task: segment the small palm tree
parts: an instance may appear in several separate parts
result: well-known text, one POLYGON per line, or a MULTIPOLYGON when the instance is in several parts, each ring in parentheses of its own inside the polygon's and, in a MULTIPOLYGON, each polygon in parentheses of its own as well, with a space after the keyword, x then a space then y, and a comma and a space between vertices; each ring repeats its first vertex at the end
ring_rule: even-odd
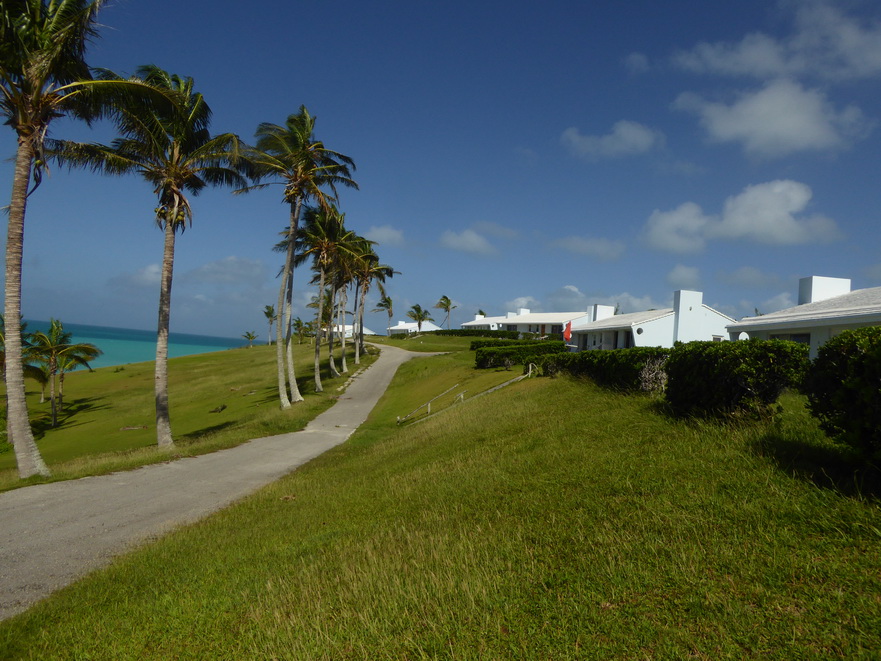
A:
POLYGON ((449 330, 450 327, 449 322, 451 310, 456 308, 457 306, 452 304, 451 300, 447 295, 443 295, 435 305, 434 307, 445 311, 446 315, 445 321, 449 330))
POLYGON ((26 352, 30 359, 38 361, 45 365, 49 381, 51 412, 51 427, 57 427, 57 414, 61 407, 63 398, 63 385, 58 399, 56 399, 56 374, 62 373, 62 385, 64 373, 73 369, 77 366, 84 366, 90 369, 89 362, 103 353, 96 346, 86 343, 71 344, 72 334, 64 331, 62 323, 58 320, 50 319, 50 329, 46 332, 38 331, 32 334, 31 345, 26 352))
POLYGON ((417 323, 417 332, 421 332, 422 324, 427 321, 433 322, 434 321, 427 309, 423 309, 419 304, 414 304, 407 313, 407 317, 411 319, 417 323))
POLYGON ((269 332, 268 337, 267 344, 272 345, 272 331, 275 320, 276 314, 274 305, 266 305, 264 308, 264 316, 266 317, 269 327, 269 332))
POLYGON ((183 78, 151 65, 138 69, 138 75, 145 84, 165 95, 173 104, 169 107, 137 102, 118 109, 117 128, 121 136, 109 146, 97 144, 65 143, 59 145, 58 157, 70 166, 82 166, 108 174, 138 173, 153 186, 159 202, 154 211, 156 225, 164 232, 164 248, 161 276, 155 370, 157 441, 159 446, 173 446, 169 411, 167 362, 172 278, 176 235, 192 224, 192 209, 187 194, 196 195, 210 185, 242 186, 248 182, 241 173, 248 163, 240 157, 244 147, 238 137, 229 133, 212 137, 209 132, 211 112, 202 95, 196 92, 192 78, 183 78))
POLYGON ((383 293, 377 304, 377 307, 372 310, 374 312, 386 311, 388 316, 388 322, 387 335, 390 335, 390 328, 394 313, 393 308, 393 301, 391 297, 384 293, 383 293))
POLYGON ((241 336, 248 341, 248 349, 252 348, 253 344, 253 341, 257 339, 258 335, 254 332, 246 332, 241 336))

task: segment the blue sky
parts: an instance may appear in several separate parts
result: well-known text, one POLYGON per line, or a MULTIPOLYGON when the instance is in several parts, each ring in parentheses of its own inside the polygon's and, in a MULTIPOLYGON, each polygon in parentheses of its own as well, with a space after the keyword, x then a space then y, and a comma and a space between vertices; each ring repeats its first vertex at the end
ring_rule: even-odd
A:
MULTIPOLYGON (((454 300, 453 325, 470 320, 479 308, 494 316, 524 306, 536 311, 584 310, 593 303, 617 304, 626 312, 669 305, 675 288, 700 289, 707 303, 735 318, 792 306, 799 276, 851 277, 855 288, 881 285, 879 156, 881 151, 881 5, 863 0, 712 3, 646 0, 582 2, 269 1, 254 3, 249 13, 233 0, 121 0, 103 10, 101 37, 89 50, 89 64, 128 74, 147 62, 193 79, 214 111, 213 130, 235 132, 248 142, 259 122, 281 123, 304 103, 317 118, 316 137, 356 160, 359 191, 343 191, 339 205, 352 229, 376 241, 381 259, 402 273, 387 283, 398 320, 415 302, 429 308, 444 294, 454 300)), ((114 178, 56 169, 29 201, 26 229, 23 309, 25 317, 148 329, 155 327, 162 235, 153 223, 151 187, 135 177, 114 178)), ((278 189, 234 197, 226 190, 210 190, 193 199, 194 225, 177 240, 171 331, 236 337, 254 329, 265 339, 264 305, 276 303, 279 257, 270 250, 287 219, 278 189)), ((85 127, 64 120, 53 125, 53 137, 109 141, 113 126, 85 127)), ((297 315, 307 319, 308 273, 296 274, 297 315)), ((14 155, 13 132, 0 132, 0 154, 14 155)), ((383 332, 388 318, 376 313, 366 325, 383 332)), ((3 161, 0 176, 11 184, 12 163, 3 161)))

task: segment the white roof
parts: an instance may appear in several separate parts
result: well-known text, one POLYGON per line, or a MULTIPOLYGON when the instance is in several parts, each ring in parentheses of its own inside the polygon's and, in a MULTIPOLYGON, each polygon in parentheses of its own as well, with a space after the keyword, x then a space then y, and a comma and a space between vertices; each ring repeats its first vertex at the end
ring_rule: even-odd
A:
POLYGON ((478 326, 504 323, 508 318, 504 316, 485 316, 479 319, 475 319, 461 324, 462 327, 478 326))
POLYGON ((545 313, 533 312, 529 312, 521 314, 512 314, 505 316, 486 317, 463 323, 462 327, 492 324, 523 325, 527 324, 534 325, 548 324, 555 325, 563 325, 570 321, 581 318, 589 314, 587 311, 577 311, 575 312, 551 312, 545 313))
POLYGON ((801 305, 756 317, 748 317, 727 326, 729 331, 748 331, 752 329, 817 325, 826 325, 864 321, 868 317, 881 315, 881 287, 858 290, 820 301, 801 305))
POLYGON ((665 309, 652 310, 616 315, 590 323, 573 326, 572 332, 589 332, 601 330, 610 330, 631 328, 635 325, 646 323, 673 314, 673 308, 663 308, 665 309))
MULTIPOLYGON (((417 322, 408 322, 400 321, 394 326, 388 327, 388 330, 401 330, 416 331, 418 330, 418 326, 417 322)), ((425 332, 430 331, 442 330, 440 327, 429 321, 423 321, 421 330, 425 332)))

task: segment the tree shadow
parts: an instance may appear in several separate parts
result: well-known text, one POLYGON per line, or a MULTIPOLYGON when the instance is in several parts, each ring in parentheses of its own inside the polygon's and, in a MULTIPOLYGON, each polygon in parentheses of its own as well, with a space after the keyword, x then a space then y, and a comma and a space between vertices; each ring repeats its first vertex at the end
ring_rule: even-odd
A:
POLYGON ((102 398, 91 397, 66 400, 63 407, 57 415, 57 424, 52 427, 51 412, 45 412, 31 420, 31 426, 36 440, 43 438, 48 431, 74 427, 84 423, 74 420, 78 415, 87 412, 106 410, 109 406, 102 398))
POLYGON ((830 489, 846 496, 881 500, 881 467, 868 462, 863 456, 847 447, 831 443, 823 445, 790 436, 777 430, 770 430, 757 438, 752 444, 752 451, 757 455, 769 459, 778 469, 795 478, 825 489, 830 489))
POLYGON ((234 421, 229 421, 210 426, 184 434, 175 438, 175 444, 185 444, 192 443, 203 438, 205 436, 222 431, 234 426, 237 423, 234 421))

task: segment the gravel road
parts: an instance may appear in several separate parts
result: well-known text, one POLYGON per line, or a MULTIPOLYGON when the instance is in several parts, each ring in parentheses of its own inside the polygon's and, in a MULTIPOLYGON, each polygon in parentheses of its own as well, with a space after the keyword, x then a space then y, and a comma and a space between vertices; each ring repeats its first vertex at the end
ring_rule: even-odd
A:
POLYGON ((386 389, 399 365, 418 354, 385 345, 377 361, 354 378, 336 404, 307 425, 303 431, 256 439, 239 446, 209 454, 107 475, 27 487, 0 494, 0 620, 10 617, 93 570, 107 564, 116 555, 179 526, 199 520, 270 483, 331 448, 345 441, 368 415, 386 389))

